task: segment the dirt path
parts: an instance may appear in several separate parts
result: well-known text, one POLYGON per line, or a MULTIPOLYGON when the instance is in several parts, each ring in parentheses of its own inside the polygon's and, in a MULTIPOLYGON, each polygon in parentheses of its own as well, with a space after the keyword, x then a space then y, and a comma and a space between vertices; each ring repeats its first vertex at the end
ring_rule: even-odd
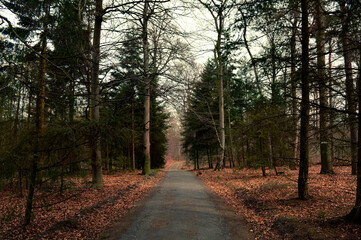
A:
POLYGON ((253 239, 247 228, 243 226, 242 222, 222 205, 203 185, 192 173, 185 171, 179 170, 180 163, 175 163, 167 172, 164 180, 151 197, 145 201, 132 212, 123 218, 107 235, 108 239, 130 240, 133 239, 141 240, 170 239, 202 239, 207 240, 218 239, 253 239))

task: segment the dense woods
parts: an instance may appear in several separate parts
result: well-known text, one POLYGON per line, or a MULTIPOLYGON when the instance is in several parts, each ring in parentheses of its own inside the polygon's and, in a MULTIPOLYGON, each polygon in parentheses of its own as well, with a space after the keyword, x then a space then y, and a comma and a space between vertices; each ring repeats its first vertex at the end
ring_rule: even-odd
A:
MULTIPOLYGON (((122 170, 141 170, 146 175, 153 175, 152 170, 164 167, 167 148, 167 132, 177 129, 173 136, 182 133, 182 153, 198 169, 204 166, 219 171, 227 167, 260 169, 260 174, 267 176, 271 170, 276 176, 284 174, 283 167, 298 171, 298 197, 305 200, 310 198, 308 182, 309 166, 321 164, 320 174, 334 174, 333 166, 350 166, 349 174, 357 175, 356 204, 347 217, 353 220, 361 221, 361 112, 361 3, 357 0, 274 1, 208 0, 187 1, 149 0, 136 1, 126 0, 18 0, 14 1, 0 0, 0 191, 11 191, 26 200, 22 217, 24 225, 28 225, 33 218, 33 208, 50 208, 46 199, 51 195, 60 195, 61 202, 68 199, 62 195, 72 191, 74 179, 84 179, 84 184, 95 189, 103 188, 103 175, 122 170), (207 38, 211 53, 199 60, 193 42, 207 38), (208 31, 191 32, 183 21, 192 17, 195 25, 206 22, 208 31), (197 19, 193 11, 199 11, 205 19, 197 19)), ((172 151, 178 150, 175 142, 172 151)), ((173 158, 182 156, 179 151, 173 158)), ((2 216, 1 222, 9 216, 2 216)))
MULTIPOLYGON (((357 104, 360 73, 360 1, 200 1, 201 5, 209 12, 213 23, 214 32, 223 36, 214 38, 214 58, 208 60, 200 76, 200 80, 194 83, 194 89, 188 93, 185 112, 182 119, 183 123, 184 150, 193 161, 195 170, 206 163, 209 168, 220 169, 220 162, 222 167, 260 168, 264 177, 269 170, 279 174, 278 168, 287 166, 292 170, 299 166, 298 187, 298 195, 301 200, 310 198, 308 186, 308 170, 311 165, 321 164, 321 174, 332 174, 334 165, 350 166, 350 174, 356 175, 358 158, 357 149, 357 121, 359 114, 357 104)), ((360 220, 358 200, 355 208, 348 217, 360 220)))
POLYGON ((2 89, 1 126, 3 133, 1 139, 1 188, 10 187, 21 195, 26 194, 26 205, 25 224, 30 224, 34 199, 38 202, 42 197, 37 194, 62 194, 72 187, 72 177, 86 177, 91 170, 91 187, 103 188, 103 171, 143 169, 145 174, 150 174, 150 167, 159 168, 163 166, 166 152, 166 135, 168 114, 159 97, 166 91, 159 87, 159 82, 164 74, 164 68, 174 60, 182 46, 175 46, 177 38, 166 40, 172 25, 165 25, 172 20, 168 16, 169 11, 161 1, 141 2, 126 1, 111 5, 98 1, 48 1, 1 1, 3 11, 1 15, 1 83, 2 89), (115 21, 118 17, 126 23, 107 24, 104 20, 115 21), (105 40, 105 33, 116 40, 110 43, 105 40), (144 149, 144 145, 148 146, 146 153, 144 149))

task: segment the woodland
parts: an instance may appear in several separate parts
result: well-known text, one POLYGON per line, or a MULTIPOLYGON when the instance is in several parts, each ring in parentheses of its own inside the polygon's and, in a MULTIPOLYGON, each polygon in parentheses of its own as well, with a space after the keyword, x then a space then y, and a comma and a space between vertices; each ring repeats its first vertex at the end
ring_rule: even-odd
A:
MULTIPOLYGON (((340 214, 348 221, 359 223, 361 219, 361 114, 361 1, 355 0, 151 0, 0 0, 0 239, 50 238, 56 233, 60 239, 86 239, 98 237, 103 227, 108 226, 158 183, 164 175, 163 169, 176 160, 185 160, 202 180, 233 206, 243 206, 236 186, 251 194, 250 182, 240 183, 256 177, 271 189, 272 194, 263 188, 251 196, 254 203, 268 196, 274 199, 274 208, 283 204, 276 199, 289 185, 273 181, 292 177, 295 196, 304 208, 311 202, 320 208, 327 206, 316 203, 315 195, 335 191, 339 204, 344 207, 340 214), (62 236, 64 227, 71 231, 62 236), (99 226, 87 231, 91 224, 99 226), (352 191, 344 190, 351 185, 352 191)), ((251 212, 255 223, 267 225, 268 216, 251 212)), ((319 218, 325 218, 322 209, 318 209, 319 218)), ((258 226, 253 231, 269 231, 258 226)), ((266 239, 278 239, 270 233, 266 239)))

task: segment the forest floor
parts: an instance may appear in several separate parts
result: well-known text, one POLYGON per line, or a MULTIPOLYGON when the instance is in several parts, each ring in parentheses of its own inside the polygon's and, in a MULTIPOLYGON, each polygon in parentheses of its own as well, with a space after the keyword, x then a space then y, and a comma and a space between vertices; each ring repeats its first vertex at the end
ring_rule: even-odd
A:
MULTIPOLYGON (((66 192, 61 196, 54 194, 43 199, 39 198, 45 194, 42 191, 41 195, 36 195, 37 201, 35 202, 34 217, 29 225, 25 227, 22 226, 24 213, 25 197, 21 197, 17 194, 13 193, 9 190, 0 192, 0 239, 92 239, 101 238, 100 233, 107 227, 111 225, 135 206, 136 202, 148 195, 151 189, 158 184, 163 177, 165 172, 161 169, 153 176, 147 176, 141 175, 141 171, 121 173, 116 171, 111 175, 104 175, 104 187, 98 190, 87 187, 83 179, 68 179, 68 183, 72 182, 72 190, 66 192), (37 206, 44 205, 44 201, 48 204, 60 202, 51 206, 38 208, 37 206)), ((171 162, 166 165, 166 169, 172 163, 171 162)))
POLYGON ((257 239, 291 239, 295 240, 316 239, 361 239, 361 226, 355 223, 347 222, 343 218, 352 208, 355 200, 356 176, 351 176, 349 167, 335 167, 335 175, 320 175, 320 166, 312 166, 309 170, 309 191, 311 196, 310 200, 297 200, 297 186, 298 170, 291 171, 287 168, 280 169, 284 174, 276 176, 274 172, 269 171, 267 176, 263 177, 260 169, 256 170, 246 169, 241 170, 235 169, 223 169, 222 171, 206 170, 194 171, 212 191, 221 197, 226 204, 232 208, 237 215, 243 216, 257 239))

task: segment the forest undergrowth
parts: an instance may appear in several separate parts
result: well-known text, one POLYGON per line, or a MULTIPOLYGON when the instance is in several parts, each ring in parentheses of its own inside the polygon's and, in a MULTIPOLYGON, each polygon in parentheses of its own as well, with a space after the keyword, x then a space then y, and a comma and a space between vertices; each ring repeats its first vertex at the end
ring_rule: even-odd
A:
POLYGON ((350 212, 355 202, 356 176, 350 175, 350 167, 334 167, 335 175, 320 175, 320 165, 310 167, 309 184, 310 198, 306 200, 297 200, 297 186, 298 170, 278 169, 281 175, 276 176, 272 170, 268 171, 267 176, 263 178, 261 170, 245 169, 225 169, 221 171, 207 170, 195 170, 196 175, 219 196, 233 209, 235 213, 246 220, 250 227, 250 231, 255 233, 256 239, 303 239, 361 239, 361 226, 355 223, 345 221, 343 217, 350 212))
POLYGON ((165 171, 157 171, 154 176, 144 176, 139 169, 138 171, 125 173, 115 172, 111 175, 104 175, 104 187, 101 189, 96 189, 90 188, 84 183, 84 179, 77 178, 71 179, 67 179, 68 184, 72 183, 72 188, 61 196, 54 195, 44 198, 44 192, 39 193, 34 209, 34 218, 30 225, 23 227, 23 220, 25 197, 21 197, 17 194, 7 190, 0 195, 0 239, 93 239, 101 238, 100 234, 105 228, 109 227, 132 208, 134 207, 136 202, 146 197, 150 191, 164 176, 165 171), (37 208, 37 206, 42 205, 42 208, 37 208), (40 195, 43 199, 39 199, 40 195))

